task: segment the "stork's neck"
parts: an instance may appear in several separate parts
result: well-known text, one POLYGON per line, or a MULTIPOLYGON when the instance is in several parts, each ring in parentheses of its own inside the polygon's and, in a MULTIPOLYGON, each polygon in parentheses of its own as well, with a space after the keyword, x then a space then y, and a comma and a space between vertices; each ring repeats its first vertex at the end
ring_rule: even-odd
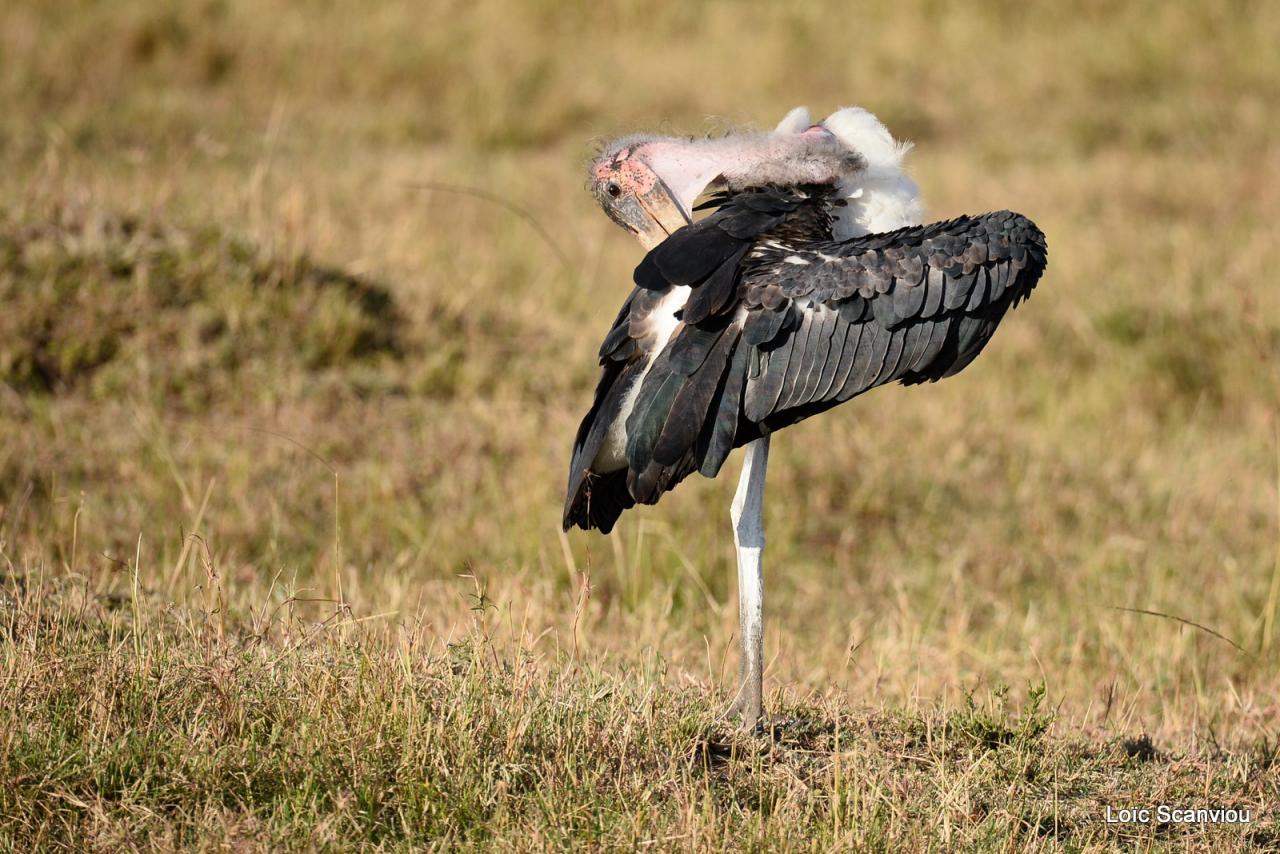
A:
POLYGON ((827 130, 816 127, 799 134, 745 134, 717 139, 695 140, 658 139, 644 145, 636 151, 665 182, 686 213, 690 214, 695 200, 712 182, 719 182, 731 189, 765 185, 795 186, 806 184, 834 184, 842 177, 864 166, 861 156, 845 147, 827 130))
POLYGON ((718 141, 684 141, 663 139, 647 143, 636 151, 636 155, 642 157, 652 170, 667 186, 687 217, 691 217, 693 203, 705 188, 722 173, 728 154, 722 147, 711 144, 718 141))

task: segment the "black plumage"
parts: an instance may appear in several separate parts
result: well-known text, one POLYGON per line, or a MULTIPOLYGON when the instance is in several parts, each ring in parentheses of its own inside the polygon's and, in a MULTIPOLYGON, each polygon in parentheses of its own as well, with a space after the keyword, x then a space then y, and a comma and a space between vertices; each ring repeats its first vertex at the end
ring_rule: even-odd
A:
POLYGON ((964 369, 982 350, 1007 310, 1028 296, 1046 267, 1047 250, 1043 234, 1025 217, 1007 210, 838 241, 831 239, 831 190, 819 187, 769 188, 717 194, 706 206, 714 211, 701 221, 678 230, 646 256, 634 272, 635 287, 600 347, 602 374, 593 405, 577 433, 563 524, 609 531, 620 514, 636 503, 653 503, 693 471, 715 477, 732 449, 884 384, 935 381, 964 369), (607 458, 602 449, 625 417, 625 459, 607 458), (677 310, 674 332, 661 342, 660 313, 677 310), (681 306, 669 304, 684 286, 689 288, 681 306))

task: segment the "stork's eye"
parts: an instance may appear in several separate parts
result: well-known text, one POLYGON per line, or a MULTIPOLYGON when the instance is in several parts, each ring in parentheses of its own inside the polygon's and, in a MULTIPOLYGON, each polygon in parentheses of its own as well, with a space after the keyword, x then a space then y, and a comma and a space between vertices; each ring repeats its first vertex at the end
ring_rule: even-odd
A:
POLYGON ((618 184, 611 182, 606 185, 606 191, 610 197, 616 198, 620 196, 622 191, 618 184))

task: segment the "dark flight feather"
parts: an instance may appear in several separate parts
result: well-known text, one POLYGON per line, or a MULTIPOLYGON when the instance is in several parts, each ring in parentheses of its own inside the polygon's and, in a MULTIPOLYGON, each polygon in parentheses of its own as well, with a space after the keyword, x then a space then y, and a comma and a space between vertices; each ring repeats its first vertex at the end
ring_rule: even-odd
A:
POLYGON ((642 382, 639 395, 626 423, 627 435, 626 455, 629 465, 636 469, 644 469, 653 458, 654 448, 677 396, 686 378, 671 370, 669 363, 661 353, 642 382))
POLYGON ((715 405, 714 416, 699 470, 704 476, 715 477, 735 445, 734 440, 738 426, 742 404, 742 391, 746 380, 747 370, 746 365, 752 350, 742 341, 738 341, 730 367, 725 376, 715 405))
POLYGON ((678 462, 680 458, 696 441, 707 419, 712 401, 721 383, 736 336, 728 334, 720 334, 716 345, 704 363, 694 375, 688 377, 675 399, 653 450, 652 458, 654 462, 669 466, 678 462))
POLYGON ((788 316, 787 312, 776 310, 757 309, 748 311, 742 335, 743 343, 754 346, 760 346, 772 343, 782 330, 788 316))
POLYGON ((811 400, 825 400, 833 384, 843 357, 844 345, 849 333, 850 325, 843 322, 839 312, 832 311, 829 318, 832 329, 828 344, 828 352, 817 378, 810 397, 811 400))

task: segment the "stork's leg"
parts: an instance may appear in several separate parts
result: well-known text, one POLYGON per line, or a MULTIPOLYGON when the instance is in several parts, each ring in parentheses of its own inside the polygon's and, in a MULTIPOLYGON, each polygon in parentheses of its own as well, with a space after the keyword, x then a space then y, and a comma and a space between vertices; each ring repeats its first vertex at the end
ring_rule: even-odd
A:
POLYGON ((762 714, 763 640, 763 576, 761 560, 764 543, 763 516, 763 498, 770 436, 767 435, 746 445, 743 467, 731 510, 737 554, 741 645, 740 688, 728 712, 739 715, 744 728, 754 730, 759 726, 762 714))

